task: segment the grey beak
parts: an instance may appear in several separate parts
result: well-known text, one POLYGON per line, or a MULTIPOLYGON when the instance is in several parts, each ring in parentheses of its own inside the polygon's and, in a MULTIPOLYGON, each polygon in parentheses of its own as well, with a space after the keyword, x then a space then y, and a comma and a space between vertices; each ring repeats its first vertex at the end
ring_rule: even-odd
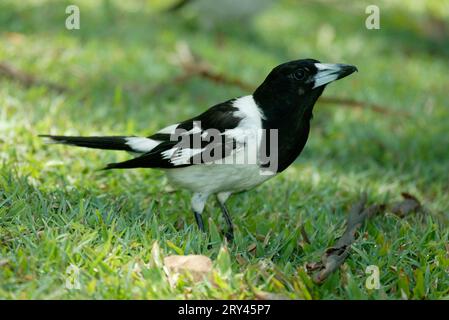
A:
POLYGON ((317 73, 314 77, 314 88, 320 87, 329 83, 336 80, 341 79, 359 70, 355 66, 346 64, 335 64, 315 63, 315 67, 317 68, 317 73))

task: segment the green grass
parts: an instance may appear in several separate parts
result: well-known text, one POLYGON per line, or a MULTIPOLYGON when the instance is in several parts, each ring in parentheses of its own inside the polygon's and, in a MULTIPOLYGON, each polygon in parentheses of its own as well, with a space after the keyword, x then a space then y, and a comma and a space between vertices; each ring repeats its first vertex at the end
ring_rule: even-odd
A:
MULTIPOLYGON (((230 27, 220 36, 199 27, 189 16, 175 18, 158 14, 165 1, 77 1, 2 1, 0 5, 0 61, 5 61, 42 79, 66 85, 71 90, 60 94, 40 85, 26 88, 15 81, 0 78, 0 299, 157 298, 254 298, 257 290, 303 299, 449 299, 449 230, 444 218, 449 216, 449 107, 447 103, 449 39, 432 39, 423 31, 432 8, 408 7, 407 2, 381 2, 381 31, 365 30, 365 4, 354 6, 309 2, 283 1, 259 16, 251 25, 230 27), (169 62, 178 41, 185 41, 220 71, 257 85, 272 67, 291 58, 312 57, 328 62, 345 62, 357 65, 361 72, 328 87, 323 95, 355 99, 383 105, 394 111, 410 113, 410 117, 381 114, 371 111, 317 103, 309 142, 297 162, 282 174, 254 190, 232 197, 228 204, 237 228, 235 243, 220 252, 224 222, 215 203, 211 200, 205 209, 210 233, 204 236, 197 231, 186 191, 170 192, 162 173, 156 170, 97 172, 104 164, 127 158, 126 154, 46 145, 36 136, 41 133, 94 135, 123 134, 149 135, 161 127, 193 115, 229 97, 247 94, 238 88, 215 84, 198 78, 179 86, 169 85, 156 94, 152 89, 178 75, 181 70, 169 62), (397 201, 404 190, 417 196, 433 214, 424 218, 414 215, 401 219, 390 213, 376 218, 363 228, 347 262, 321 286, 314 285, 303 269, 306 262, 319 260, 321 254, 343 231, 347 213, 365 189, 372 203, 397 201), (172 288, 156 258, 155 242, 160 248, 160 254, 203 254, 215 261, 215 281, 195 284, 182 280, 172 288), (69 31, 64 28, 66 4, 78 3, 81 10, 81 30, 69 31), (379 266, 381 290, 365 289, 365 268, 370 265, 379 266), (67 268, 72 264, 80 268, 80 290, 66 290, 67 268), (304 224, 312 244, 304 243, 298 226, 304 224), (247 252, 255 243, 256 251, 247 252)), ((448 22, 448 10, 437 12, 448 22)))

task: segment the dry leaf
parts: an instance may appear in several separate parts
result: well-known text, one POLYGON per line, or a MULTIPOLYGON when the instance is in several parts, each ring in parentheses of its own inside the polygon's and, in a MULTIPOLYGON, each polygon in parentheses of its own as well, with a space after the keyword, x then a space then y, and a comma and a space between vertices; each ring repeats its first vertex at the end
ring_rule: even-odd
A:
POLYGON ((17 45, 23 43, 24 39, 26 38, 24 34, 15 32, 6 32, 5 34, 7 39, 13 43, 13 44, 17 45))
POLYGON ((308 273, 313 272, 319 270, 320 270, 324 267, 323 266, 321 262, 309 262, 305 264, 305 268, 308 273))
POLYGON ((29 275, 25 275, 23 278, 24 280, 29 281, 34 280, 34 277, 32 275, 28 274, 29 275))
POLYGON ((255 236, 258 241, 263 241, 261 242, 265 241, 266 237, 265 235, 257 234, 255 235, 257 236, 255 236))
POLYGON ((237 254, 236 257, 236 259, 239 264, 240 265, 244 265, 248 264, 248 262, 241 254, 237 254))
POLYGON ((284 296, 284 295, 266 292, 264 291, 258 291, 254 293, 255 295, 255 299, 258 300, 290 300, 290 299, 284 296))
POLYGON ((7 259, 4 259, 0 260, 0 267, 1 267, 5 266, 9 264, 9 260, 7 259))
POLYGON ((247 248, 247 251, 253 254, 255 254, 256 248, 257 250, 257 244, 255 243, 250 244, 247 248))
POLYGON ((414 212, 421 212, 422 210, 422 206, 420 201, 414 196, 408 193, 403 193, 401 194, 404 199, 403 201, 399 202, 393 204, 392 207, 391 211, 395 214, 400 217, 404 217, 414 212))
POLYGON ((211 272, 212 268, 212 262, 210 258, 202 255, 188 255, 184 256, 180 255, 172 255, 164 258, 164 265, 167 269, 170 275, 174 277, 181 274, 188 274, 192 275, 194 281, 201 281, 211 272))

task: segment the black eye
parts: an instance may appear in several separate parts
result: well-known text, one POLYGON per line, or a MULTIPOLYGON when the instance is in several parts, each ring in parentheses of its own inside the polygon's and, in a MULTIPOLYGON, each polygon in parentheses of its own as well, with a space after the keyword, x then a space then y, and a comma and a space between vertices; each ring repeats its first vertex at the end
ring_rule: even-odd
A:
POLYGON ((305 76, 305 74, 304 70, 300 70, 302 69, 295 71, 293 74, 293 78, 296 80, 304 80, 305 76))

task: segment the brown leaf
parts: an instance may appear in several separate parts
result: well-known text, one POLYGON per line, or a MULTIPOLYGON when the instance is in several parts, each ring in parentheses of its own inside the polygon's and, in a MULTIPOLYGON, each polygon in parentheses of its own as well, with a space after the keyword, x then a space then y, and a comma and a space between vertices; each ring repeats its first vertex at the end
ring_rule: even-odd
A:
POLYGON ((14 44, 17 45, 23 43, 26 37, 24 34, 15 32, 6 32, 5 34, 6 38, 14 44))
POLYGON ((414 196, 408 193, 403 193, 401 194, 404 199, 403 200, 403 201, 392 204, 392 208, 391 211, 395 214, 400 217, 404 217, 414 212, 421 212, 422 210, 422 206, 420 201, 414 196))
POLYGON ((257 250, 257 244, 255 243, 250 244, 247 248, 247 251, 253 254, 255 254, 256 248, 257 250))
POLYGON ((34 279, 33 275, 28 274, 24 276, 23 279, 27 281, 29 281, 34 280, 34 279))
POLYGON ((249 262, 240 254, 237 254, 236 257, 236 259, 240 266, 241 265, 245 265, 249 262))
POLYGON ((0 267, 1 267, 5 266, 9 264, 9 260, 7 259, 1 259, 0 262, 0 267))
POLYGON ((322 263, 323 262, 309 262, 305 264, 305 268, 308 273, 315 271, 320 270, 324 267, 322 263))
POLYGON ((284 295, 266 292, 264 291, 258 291, 254 293, 255 295, 255 299, 258 300, 290 300, 290 299, 284 296, 284 295))
POLYGON ((263 241, 261 242, 265 241, 266 237, 266 235, 256 234, 255 236, 258 241, 263 241))
POLYGON ((168 270, 171 275, 188 274, 192 275, 194 281, 201 281, 211 272, 212 268, 212 262, 210 258, 206 256, 200 255, 188 255, 184 256, 180 255, 172 255, 164 258, 164 265, 168 270))

